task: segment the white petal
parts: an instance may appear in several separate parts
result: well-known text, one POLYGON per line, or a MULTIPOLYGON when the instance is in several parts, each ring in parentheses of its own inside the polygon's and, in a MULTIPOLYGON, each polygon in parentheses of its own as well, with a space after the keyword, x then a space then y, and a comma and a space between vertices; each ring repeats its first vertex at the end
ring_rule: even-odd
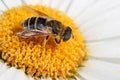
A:
POLYGON ((29 77, 21 70, 15 69, 17 68, 11 67, 10 68, 5 64, 0 62, 0 80, 22 80, 20 79, 25 80, 33 80, 33 78, 29 77))
POLYGON ((31 4, 35 5, 38 4, 50 6, 52 2, 52 0, 44 0, 46 1, 42 0, 30 0, 32 1, 28 0, 22 0, 27 4, 31 4))
POLYGON ((93 3, 97 1, 95 0, 74 0, 70 6, 68 13, 69 16, 76 19, 76 17, 78 17, 81 13, 82 15, 82 11, 83 13, 90 5, 95 4, 93 3))
POLYGON ((6 10, 6 8, 2 2, 1 0, 0 3, 0 10, 2 11, 6 10))
MULTIPOLYGON (((50 0, 48 5, 52 7, 53 8, 58 9, 64 12, 67 12, 68 9, 73 1, 74 0, 63 0, 65 1, 58 0, 52 1, 54 0, 50 0)), ((45 0, 44 2, 46 2, 45 0)))
POLYGON ((59 5, 58 9, 66 13, 70 7, 73 1, 74 0, 65 0, 60 2, 62 3, 57 5, 59 5))
MULTIPOLYGON (((120 18, 120 8, 119 4, 120 6, 120 1, 118 0, 96 0, 95 2, 93 1, 94 4, 91 3, 91 5, 89 5, 89 7, 85 9, 82 13, 79 14, 79 16, 77 16, 76 21, 78 24, 81 30, 85 37, 86 37, 87 41, 93 40, 97 40, 106 38, 111 37, 120 36, 120 31, 119 33, 120 27, 120 22, 119 24, 120 18)), ((87 0, 88 2, 90 1, 88 0, 87 0)), ((81 2, 80 5, 82 4, 81 2)))
POLYGON ((42 3, 43 4, 49 6, 51 5, 52 1, 53 0, 44 0, 46 1, 43 0, 42 3))
POLYGON ((5 72, 8 68, 7 65, 0 62, 0 75, 5 72))
POLYGON ((90 80, 120 80, 120 65, 114 64, 109 63, 97 60, 93 59, 92 61, 92 59, 88 61, 87 60, 86 67, 83 67, 79 72, 79 74, 85 78, 85 79, 90 80))
POLYGON ((13 71, 16 71, 16 75, 14 76, 14 80, 22 80, 20 79, 25 80, 35 80, 33 78, 29 77, 21 70, 14 69, 16 70, 13 71))
POLYGON ((9 68, 4 72, 0 75, 0 80, 13 80, 14 78, 14 76, 16 72, 15 68, 11 67, 13 68, 9 68))
POLYGON ((51 4, 48 4, 53 8, 54 8, 58 9, 60 6, 62 2, 61 0, 53 0, 55 1, 51 0, 50 0, 51 2, 51 4))
POLYGON ((104 40, 100 42, 97 42, 87 43, 87 46, 90 51, 89 55, 97 57, 110 58, 120 58, 120 39, 110 40, 109 39, 105 41, 106 40, 104 40))
POLYGON ((32 5, 38 4, 42 4, 42 0, 20 0, 26 3, 27 4, 34 4, 32 5))
MULTIPOLYGON (((11 1, 7 0, 4 0, 0 1, 0 3, 2 3, 3 8, 6 9, 5 6, 5 5, 9 8, 21 5, 21 1, 19 0, 11 1), (3 4, 4 2, 5 4, 6 5, 3 4), (1 2, 4 1, 3 3, 1 2)), ((1 8, 1 4, 0 6, 1 8)))
POLYGON ((29 80, 35 80, 30 76, 28 76, 29 80))

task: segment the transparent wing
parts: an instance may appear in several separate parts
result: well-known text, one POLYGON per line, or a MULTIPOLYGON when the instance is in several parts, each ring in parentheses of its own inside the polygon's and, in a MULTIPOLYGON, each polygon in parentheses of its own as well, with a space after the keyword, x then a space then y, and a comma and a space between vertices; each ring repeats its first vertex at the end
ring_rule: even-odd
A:
POLYGON ((53 35, 52 32, 46 29, 41 30, 40 31, 38 30, 31 30, 33 31, 26 30, 20 31, 16 34, 22 38, 27 38, 38 37, 36 36, 40 37, 43 36, 53 35))
POLYGON ((50 19, 55 19, 42 12, 32 8, 26 5, 24 6, 23 6, 26 10, 31 12, 32 13, 37 14, 35 15, 46 17, 50 19))

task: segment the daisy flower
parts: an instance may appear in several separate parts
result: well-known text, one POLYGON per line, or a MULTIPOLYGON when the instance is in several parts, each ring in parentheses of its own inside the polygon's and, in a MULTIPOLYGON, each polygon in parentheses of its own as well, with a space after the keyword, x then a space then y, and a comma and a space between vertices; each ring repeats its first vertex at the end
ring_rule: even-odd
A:
POLYGON ((120 61, 119 63, 120 57, 120 51, 119 46, 120 40, 119 38, 120 34, 119 30, 120 22, 119 24, 120 13, 119 8, 120 10, 120 0, 113 1, 115 0, 63 0, 65 1, 57 0, 31 0, 33 1, 27 0, 17 0, 9 2, 9 0, 0 0, 0 15, 1 13, 0 22, 0 49, 1 53, 0 72, 0 80, 29 80, 40 79, 44 80, 45 79, 50 80, 55 79, 60 80, 69 79, 76 80, 120 80, 120 61), (59 21, 65 26, 70 26, 73 32, 74 37, 69 40, 65 42, 63 41, 58 45, 55 44, 53 37, 50 37, 47 43, 45 49, 45 53, 41 45, 45 38, 40 38, 36 37, 36 38, 25 39, 18 36, 16 34, 18 31, 23 30, 23 26, 20 25, 26 18, 31 17, 36 15, 28 11, 23 6, 28 4, 30 8, 41 11, 49 16, 54 18, 59 21))

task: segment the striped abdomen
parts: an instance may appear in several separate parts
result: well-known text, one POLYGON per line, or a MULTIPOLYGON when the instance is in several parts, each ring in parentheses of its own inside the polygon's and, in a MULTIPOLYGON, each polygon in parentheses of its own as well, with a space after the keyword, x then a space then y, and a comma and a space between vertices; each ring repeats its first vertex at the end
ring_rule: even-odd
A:
POLYGON ((22 23, 22 27, 23 25, 24 29, 31 30, 36 30, 34 29, 40 30, 44 27, 46 26, 47 19, 46 18, 38 17, 31 17, 27 19, 22 23))

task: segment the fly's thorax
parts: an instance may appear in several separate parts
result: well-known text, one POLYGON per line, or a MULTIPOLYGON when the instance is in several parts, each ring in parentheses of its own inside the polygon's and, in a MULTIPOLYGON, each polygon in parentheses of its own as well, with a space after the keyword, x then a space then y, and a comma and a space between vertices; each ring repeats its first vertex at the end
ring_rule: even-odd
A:
POLYGON ((56 20, 51 20, 47 22, 47 26, 51 27, 52 29, 53 34, 58 35, 60 35, 64 29, 64 25, 60 22, 56 20))

